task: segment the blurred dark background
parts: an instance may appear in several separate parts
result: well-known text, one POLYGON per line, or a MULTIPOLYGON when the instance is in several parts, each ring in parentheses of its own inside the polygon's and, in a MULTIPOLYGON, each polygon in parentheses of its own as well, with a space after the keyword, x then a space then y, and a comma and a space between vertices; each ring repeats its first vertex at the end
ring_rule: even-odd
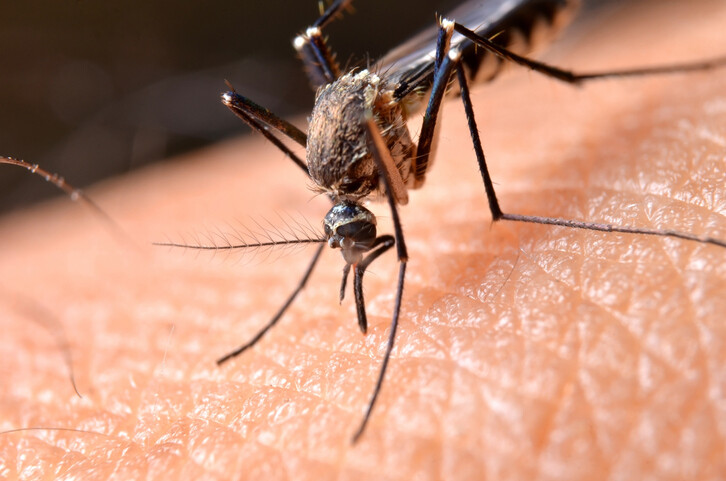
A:
MULTIPOLYGON (((105 0, 101 2, 86 0, 4 0, 0 6, 0 107, 0 155, 18 157, 62 175, 79 188, 106 177, 249 131, 218 100, 226 78, 242 93, 282 116, 310 111, 314 97, 291 46, 291 38, 318 17, 317 0, 273 1, 231 0, 179 1, 105 0)), ((445 13, 461 2, 456 0, 355 1, 354 12, 326 30, 342 64, 380 56, 418 30, 433 23, 435 12, 445 13)), ((56 188, 21 169, 0 165, 0 212, 58 193, 56 188)), ((589 10, 605 1, 593 0, 589 10)))

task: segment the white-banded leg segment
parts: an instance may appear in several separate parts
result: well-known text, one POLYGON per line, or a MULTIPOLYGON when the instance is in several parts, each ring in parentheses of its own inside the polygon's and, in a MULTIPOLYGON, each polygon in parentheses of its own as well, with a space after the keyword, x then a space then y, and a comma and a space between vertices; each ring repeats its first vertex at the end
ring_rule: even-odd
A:
POLYGON ((309 176, 306 163, 272 133, 269 129, 273 128, 289 139, 305 147, 307 143, 307 135, 295 126, 275 115, 267 109, 238 94, 233 90, 222 94, 222 102, 239 118, 255 131, 262 135, 289 158, 309 176))
POLYGON ((312 88, 316 91, 319 87, 334 82, 341 74, 340 68, 336 60, 334 52, 330 49, 322 32, 323 28, 333 20, 346 8, 351 4, 353 0, 338 0, 325 10, 315 23, 293 39, 293 45, 303 63, 312 88))

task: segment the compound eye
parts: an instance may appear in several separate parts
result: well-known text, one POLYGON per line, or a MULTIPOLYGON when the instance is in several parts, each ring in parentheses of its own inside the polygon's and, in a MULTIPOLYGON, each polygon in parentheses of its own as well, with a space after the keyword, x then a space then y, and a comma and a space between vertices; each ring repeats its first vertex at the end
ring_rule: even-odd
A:
POLYGON ((376 225, 366 220, 360 220, 358 221, 354 221, 338 226, 336 233, 340 236, 344 238, 345 242, 341 244, 345 247, 354 243, 357 249, 367 250, 372 245, 376 238, 376 225))
POLYGON ((324 220, 324 230, 331 248, 341 248, 343 256, 348 264, 353 264, 359 262, 364 254, 374 245, 376 237, 376 220, 373 214, 361 205, 351 201, 342 201, 331 208, 324 220))

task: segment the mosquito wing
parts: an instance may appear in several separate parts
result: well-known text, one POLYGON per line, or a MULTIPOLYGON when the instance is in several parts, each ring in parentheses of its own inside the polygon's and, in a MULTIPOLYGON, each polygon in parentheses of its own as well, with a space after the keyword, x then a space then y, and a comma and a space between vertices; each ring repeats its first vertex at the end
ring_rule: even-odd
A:
MULTIPOLYGON (((469 0, 444 16, 473 30, 480 35, 520 54, 530 53, 534 48, 546 43, 563 27, 568 23, 579 5, 579 0, 469 0)), ((419 101, 431 87, 438 32, 438 26, 434 25, 388 53, 376 65, 376 71, 381 73, 391 85, 397 86, 394 95, 397 101, 405 101, 407 111, 417 110, 419 101)), ((468 78, 473 81, 487 81, 495 78, 502 68, 502 60, 482 49, 478 49, 470 40, 456 33, 451 40, 451 47, 461 49, 462 61, 468 78)))

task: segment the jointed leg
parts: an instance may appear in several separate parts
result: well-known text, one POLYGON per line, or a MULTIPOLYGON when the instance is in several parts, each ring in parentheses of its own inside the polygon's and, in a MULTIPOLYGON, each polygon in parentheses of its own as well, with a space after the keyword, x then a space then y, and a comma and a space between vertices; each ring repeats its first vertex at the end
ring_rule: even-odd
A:
MULTIPOLYGON (((666 229, 651 229, 546 217, 504 213, 499 204, 487 166, 475 120, 466 77, 464 70, 460 67, 458 52, 447 49, 446 53, 437 51, 437 67, 434 72, 434 81, 430 100, 425 114, 419 142, 417 176, 419 172, 418 166, 422 167, 421 176, 425 175, 425 169, 428 163, 429 149, 438 113, 441 98, 445 92, 452 67, 456 69, 470 132, 492 215, 494 221, 501 220, 544 224, 607 232, 616 232, 673 237, 726 247, 726 241, 707 236, 698 236, 693 234, 666 229)), ((677 66, 593 74, 575 74, 524 58, 506 50, 479 36, 458 24, 442 19, 439 47, 448 49, 448 43, 440 39, 446 35, 448 29, 453 29, 505 58, 527 66, 547 75, 573 83, 609 76, 642 75, 674 72, 677 66)), ((686 68, 692 70, 710 68, 720 65, 726 65, 726 58, 691 65, 686 68)))
MULTIPOLYGON (((370 149, 376 161, 391 213, 394 227, 395 238, 389 242, 395 242, 399 261, 399 274, 397 283, 395 303, 386 349, 375 387, 362 421, 353 438, 354 443, 359 440, 366 427, 380 392, 395 341, 405 279, 405 274, 408 256, 395 198, 386 166, 382 157, 388 149, 373 119, 369 117, 366 121, 370 149)), ((437 54, 437 67, 434 73, 434 86, 424 120, 421 137, 429 139, 428 150, 429 152, 439 108, 451 70, 451 61, 447 54, 453 29, 453 22, 442 22, 438 43, 441 54, 437 54)), ((359 324, 365 316, 362 293, 362 274, 369 263, 391 246, 390 245, 373 253, 362 262, 363 266, 359 276, 356 268, 356 304, 358 308, 359 324)), ((424 162, 428 161, 428 152, 424 152, 424 162)), ((421 160, 420 152, 417 160, 421 160)), ((419 153, 421 148, 421 143, 419 143, 419 153)))
MULTIPOLYGON (((375 122, 372 118, 368 118, 366 122, 370 151, 373 153, 391 212, 395 236, 395 241, 399 263, 399 274, 397 284, 395 301, 390 330, 383 359, 375 387, 362 421, 352 440, 354 444, 359 440, 366 427, 380 392, 395 341, 399 318, 408 256, 399 215, 387 171, 381 158, 382 153, 387 147, 375 122)), ((389 246, 381 250, 388 250, 389 246)), ((362 289, 361 291, 361 304, 362 302, 362 289)))
MULTIPOLYGON (((306 145, 307 137, 303 132, 287 122, 249 100, 232 91, 223 95, 223 101, 236 115, 253 129, 260 133, 290 158, 308 175, 307 166, 301 159, 268 130, 267 125, 274 127, 288 137, 304 146, 306 145)), ((317 249, 307 269, 298 285, 278 311, 263 329, 256 334, 251 340, 217 360, 217 364, 221 364, 239 355, 257 343, 280 319, 305 286, 311 274, 319 259, 325 244, 323 243, 317 249)), ((167 243, 163 243, 160 245, 174 245, 167 243)))
MULTIPOLYGON (((296 37, 293 43, 304 64, 311 83, 314 89, 334 81, 340 76, 340 70, 335 60, 335 56, 328 47, 322 34, 321 29, 328 24, 341 12, 352 3, 352 0, 337 0, 325 11, 317 21, 302 34, 296 37)), ((268 127, 272 127, 290 139, 304 147, 307 143, 307 135, 302 131, 290 123, 278 117, 267 109, 242 96, 232 90, 222 95, 223 103, 254 130, 260 133, 296 163, 307 174, 306 164, 274 135, 270 133, 268 127)))
MULTIPOLYGON (((583 73, 577 73, 556 67, 521 56, 479 35, 458 23, 445 19, 441 19, 434 69, 434 77, 431 93, 422 124, 414 170, 416 183, 420 185, 424 178, 429 165, 430 154, 435 135, 435 128, 441 102, 446 91, 454 62, 446 58, 450 53, 450 39, 454 31, 466 37, 482 48, 504 59, 526 67, 550 77, 575 85, 592 80, 617 77, 629 77, 678 73, 712 69, 726 66, 726 56, 705 61, 634 69, 583 73)), ((493 216, 497 221, 502 213, 497 204, 490 178, 485 184, 493 216)), ((571 226, 599 230, 613 230, 612 227, 584 224, 571 226)), ((460 83, 467 80, 459 73, 460 83)), ((543 220, 539 223, 551 223, 543 220)), ((485 177, 485 169, 481 173, 485 177)), ((511 218, 509 220, 523 220, 511 218)))
POLYGON ((690 72, 702 70, 707 70, 726 66, 726 56, 698 62, 685 63, 642 68, 583 73, 578 73, 553 66, 521 56, 479 35, 460 24, 455 23, 455 31, 471 40, 479 46, 497 55, 505 60, 513 62, 526 67, 550 77, 572 84, 580 84, 590 80, 610 78, 635 77, 653 75, 658 75, 690 72))
MULTIPOLYGON (((232 90, 223 95, 223 103, 254 130, 260 133, 296 163, 309 176, 308 170, 305 163, 273 134, 268 131, 270 126, 304 147, 307 143, 307 135, 296 127, 283 119, 232 90)), ((320 31, 327 24, 339 13, 350 4, 352 0, 336 0, 306 32, 295 39, 295 47, 299 52, 305 64, 312 83, 320 85, 334 81, 339 75, 339 70, 332 54, 325 43, 320 31)), ((263 329, 247 343, 219 359, 216 363, 221 364, 243 352, 257 343, 280 319, 306 284, 325 246, 324 242, 317 249, 302 279, 283 305, 263 329)), ((359 324, 365 333, 365 311, 358 304, 359 324)), ((341 300, 343 299, 345 284, 350 267, 346 266, 341 287, 341 300)), ((368 255, 372 262, 386 247, 368 255)), ((356 299, 362 299, 362 290, 359 296, 356 290, 356 299)), ((356 271, 356 281, 363 276, 356 271)))
POLYGON ((293 40, 293 44, 303 63, 311 85, 314 90, 323 85, 331 83, 341 75, 340 69, 335 59, 335 55, 328 46, 322 33, 322 29, 328 24, 343 10, 348 7, 352 0, 337 0, 328 8, 314 24, 306 29, 305 33, 300 34, 293 40))
POLYGON ((238 94, 233 90, 223 94, 222 101, 236 116, 242 120, 250 127, 261 134, 285 154, 308 175, 306 163, 302 160, 274 135, 269 131, 269 127, 273 127, 288 138, 305 147, 307 143, 307 135, 299 129, 290 123, 278 117, 267 109, 238 94))
POLYGON ((500 208, 486 162, 478 132, 466 78, 462 68, 457 68, 457 76, 461 89, 461 95, 475 152, 486 191, 491 213, 494 221, 501 220, 507 220, 520 222, 544 224, 606 232, 619 232, 646 235, 651 235, 671 237, 711 244, 726 247, 726 241, 708 236, 702 236, 666 229, 653 229, 598 223, 556 218, 504 213, 500 208))
POLYGON ((314 268, 315 267, 326 244, 322 243, 316 250, 314 255, 307 269, 295 290, 291 294, 283 305, 263 329, 248 342, 231 352, 217 360, 217 364, 221 364, 237 356, 257 343, 280 319, 295 299, 305 286, 314 268))
POLYGON ((434 78, 428 104, 424 116, 418 143, 414 171, 416 184, 423 182, 428 167, 431 150, 435 134, 436 122, 438 118, 441 103, 447 87, 451 73, 452 64, 448 56, 454 23, 443 19, 440 22, 439 36, 437 42, 437 50, 435 63, 434 78))

